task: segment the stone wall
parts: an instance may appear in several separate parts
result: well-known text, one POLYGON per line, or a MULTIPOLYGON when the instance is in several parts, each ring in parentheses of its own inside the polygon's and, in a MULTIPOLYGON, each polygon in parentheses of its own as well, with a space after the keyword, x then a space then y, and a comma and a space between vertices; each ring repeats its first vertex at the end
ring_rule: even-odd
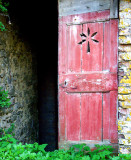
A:
POLYGON ((119 72, 118 70, 119 75, 119 79, 118 98, 118 102, 119 106, 118 108, 119 112, 118 125, 119 145, 119 151, 122 153, 131 153, 131 0, 120 0, 119 7, 119 60, 119 72))
POLYGON ((7 29, 7 31, 3 32, 0 31, 0 84, 3 88, 9 92, 9 96, 11 99, 12 104, 10 108, 6 109, 1 109, 0 107, 0 127, 8 128, 12 122, 13 123, 14 123, 16 128, 15 129, 15 135, 17 139, 24 143, 27 142, 27 143, 31 143, 37 140, 38 136, 38 127, 37 96, 37 79, 36 60, 35 55, 31 49, 28 43, 20 34, 19 29, 13 24, 9 24, 8 22, 9 20, 7 16, 0 15, 0 21, 3 21, 7 29))

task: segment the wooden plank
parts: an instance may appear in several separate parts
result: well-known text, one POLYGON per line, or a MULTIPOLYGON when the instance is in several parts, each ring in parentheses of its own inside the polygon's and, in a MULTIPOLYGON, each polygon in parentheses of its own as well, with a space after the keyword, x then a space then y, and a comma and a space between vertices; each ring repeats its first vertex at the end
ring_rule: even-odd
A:
POLYGON ((110 23, 110 29, 111 33, 110 35, 111 39, 110 37, 111 46, 110 59, 110 72, 116 72, 117 74, 117 63, 118 49, 118 20, 111 20, 110 23))
POLYGON ((106 73, 97 73, 79 74, 70 74, 59 76, 59 87, 63 89, 66 92, 107 92, 111 90, 117 90, 117 73, 112 74, 108 73, 104 72, 106 73))
POLYGON ((110 93, 109 92, 107 93, 103 93, 103 140, 109 140, 110 136, 109 134, 110 132, 110 93))
POLYGON ((67 130, 66 132, 67 140, 78 141, 80 140, 80 94, 68 94, 67 99, 66 114, 66 130, 67 130))
POLYGON ((90 23, 88 24, 84 24, 83 27, 83 32, 86 36, 87 35, 86 41, 83 43, 82 44, 82 70, 83 72, 90 71, 102 71, 102 63, 103 47, 103 23, 90 23))
POLYGON ((66 118, 66 114, 65 116, 66 108, 65 110, 66 103, 65 105, 66 101, 65 102, 66 98, 66 93, 64 92, 60 89, 59 90, 59 102, 58 100, 59 104, 58 103, 59 107, 59 112, 58 110, 59 118, 59 128, 58 135, 59 147, 62 147, 62 143, 64 142, 66 138, 66 134, 65 130, 66 126, 66 120, 65 122, 66 118))
POLYGON ((68 47, 67 45, 68 49, 68 56, 67 54, 68 58, 67 56, 68 62, 68 73, 79 72, 81 71, 81 45, 77 45, 81 40, 80 34, 82 33, 82 25, 74 25, 72 26, 68 26, 68 38, 67 36, 68 42, 67 41, 68 45, 67 43, 68 47))
POLYGON ((118 18, 118 10, 119 4, 119 0, 110 0, 110 4, 111 2, 110 7, 110 17, 111 19, 118 18))
POLYGON ((108 21, 109 22, 105 22, 104 25, 104 46, 103 61, 103 70, 109 71, 110 69, 109 65, 110 67, 110 53, 111 49, 110 42, 110 22, 108 21))
POLYGON ((67 0, 65 1, 63 0, 59 2, 59 16, 65 16, 69 15, 78 14, 90 12, 99 11, 110 9, 110 0, 98 0, 100 1, 96 0, 93 1, 89 0, 81 0, 83 1, 75 0, 67 0))
POLYGON ((59 21, 59 38, 58 43, 59 47, 58 58, 58 62, 59 66, 58 70, 58 74, 62 74, 66 73, 67 65, 67 59, 65 58, 67 51, 67 31, 66 24, 63 23, 63 19, 62 17, 59 21))
POLYGON ((118 130, 117 127, 118 129, 117 124, 117 91, 111 91, 110 94, 110 139, 111 143, 118 143, 118 130))
POLYGON ((67 24, 68 25, 76 24, 80 24, 90 22, 102 21, 109 20, 110 16, 110 11, 108 10, 105 11, 93 12, 92 12, 80 14, 78 14, 66 16, 61 17, 63 18, 63 22, 67 24))
POLYGON ((81 93, 81 140, 101 140, 102 138, 102 93, 86 93, 88 94, 83 93, 82 95, 81 93))

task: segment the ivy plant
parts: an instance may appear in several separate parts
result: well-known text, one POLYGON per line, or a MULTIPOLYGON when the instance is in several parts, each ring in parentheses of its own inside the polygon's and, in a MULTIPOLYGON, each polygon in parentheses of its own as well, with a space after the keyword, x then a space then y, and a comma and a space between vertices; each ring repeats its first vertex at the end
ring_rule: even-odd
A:
POLYGON ((6 12, 8 11, 6 7, 7 5, 7 3, 2 0, 0 0, 0 12, 4 13, 8 13, 6 12))
POLYGON ((112 151, 112 147, 110 146, 104 146, 106 145, 99 146, 97 145, 95 150, 94 151, 90 151, 92 150, 84 144, 79 145, 72 147, 71 148, 67 150, 61 149, 50 152, 46 152, 45 150, 46 144, 39 145, 39 144, 35 142, 34 144, 26 144, 18 143, 16 139, 14 139, 11 135, 7 134, 7 135, 1 138, 0 139, 0 160, 14 160, 12 159, 21 160, 130 160, 131 158, 131 154, 120 154, 117 156, 112 156, 113 152, 112 151))
POLYGON ((10 99, 8 97, 8 91, 3 90, 1 86, 0 88, 0 106, 1 108, 6 107, 10 107, 11 101, 10 103, 10 99))
MULTIPOLYGON (((8 13, 8 9, 7 8, 9 4, 9 2, 5 0, 0 0, 0 13, 8 14, 6 13, 8 13)), ((3 23, 0 21, 0 31, 5 31, 6 29, 3 23)))

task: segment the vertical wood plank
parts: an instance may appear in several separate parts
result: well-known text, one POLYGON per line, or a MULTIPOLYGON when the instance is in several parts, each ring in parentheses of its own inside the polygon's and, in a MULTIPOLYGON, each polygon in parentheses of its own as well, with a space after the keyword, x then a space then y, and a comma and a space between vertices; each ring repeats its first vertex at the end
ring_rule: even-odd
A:
POLYGON ((68 47, 67 45, 68 49, 68 73, 79 72, 81 71, 81 45, 78 45, 78 44, 81 40, 80 34, 82 33, 82 25, 71 25, 73 26, 68 26, 68 47))
POLYGON ((59 21, 59 38, 58 43, 59 47, 58 58, 58 62, 59 66, 58 70, 58 74, 65 74, 67 70, 67 58, 65 57, 67 53, 67 29, 66 25, 63 21, 63 19, 62 17, 59 21))
POLYGON ((109 140, 110 136, 109 134, 110 132, 110 93, 109 92, 107 93, 103 93, 103 140, 109 140))
POLYGON ((101 140, 102 138, 102 93, 85 93, 81 94, 81 140, 101 140))
POLYGON ((80 140, 80 94, 68 94, 67 99, 66 114, 66 124, 67 140, 78 141, 80 140))
POLYGON ((59 138, 60 145, 63 145, 61 144, 65 141, 66 135, 65 129, 66 127, 66 114, 65 116, 66 108, 65 110, 66 103, 65 105, 66 101, 66 93, 59 89, 59 113, 58 111, 59 117, 59 130, 58 134, 59 134, 58 138, 59 138))
POLYGON ((110 67, 110 53, 111 49, 110 42, 110 22, 105 22, 104 25, 104 47, 103 62, 103 70, 105 70, 109 71, 110 69, 109 65, 110 67))
POLYGON ((117 43, 118 39, 118 20, 110 20, 110 28, 111 36, 110 34, 111 38, 111 40, 110 41, 111 45, 110 60, 110 72, 117 72, 117 61, 118 47, 118 41, 117 43))
POLYGON ((83 32, 86 36, 87 35, 86 41, 82 44, 82 69, 83 73, 85 71, 101 71, 102 69, 102 63, 103 47, 103 23, 87 23, 89 24, 84 24, 83 27, 83 32))
POLYGON ((118 18, 118 10, 119 4, 119 0, 110 0, 110 4, 111 2, 110 7, 110 18, 118 18))
POLYGON ((111 91, 110 94, 110 139, 111 143, 118 143, 118 137, 117 122, 117 91, 111 91))

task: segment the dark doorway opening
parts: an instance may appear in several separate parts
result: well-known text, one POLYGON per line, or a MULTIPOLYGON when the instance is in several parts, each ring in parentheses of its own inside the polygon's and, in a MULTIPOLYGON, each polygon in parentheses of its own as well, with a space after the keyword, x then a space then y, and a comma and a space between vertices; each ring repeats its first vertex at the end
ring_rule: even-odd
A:
POLYGON ((44 2, 39 0, 38 1, 24 0, 11 0, 9 8, 9 14, 12 21, 17 24, 20 30, 20 35, 27 41, 28 41, 32 49, 33 53, 36 57, 37 64, 38 82, 38 106, 39 116, 38 114, 39 122, 39 144, 48 144, 46 150, 53 151, 51 150, 57 149, 58 139, 57 134, 58 136, 58 130, 57 128, 58 118, 57 89, 57 62, 58 56, 57 58, 58 52, 58 19, 57 4, 57 0, 53 1, 48 1, 44 2))

